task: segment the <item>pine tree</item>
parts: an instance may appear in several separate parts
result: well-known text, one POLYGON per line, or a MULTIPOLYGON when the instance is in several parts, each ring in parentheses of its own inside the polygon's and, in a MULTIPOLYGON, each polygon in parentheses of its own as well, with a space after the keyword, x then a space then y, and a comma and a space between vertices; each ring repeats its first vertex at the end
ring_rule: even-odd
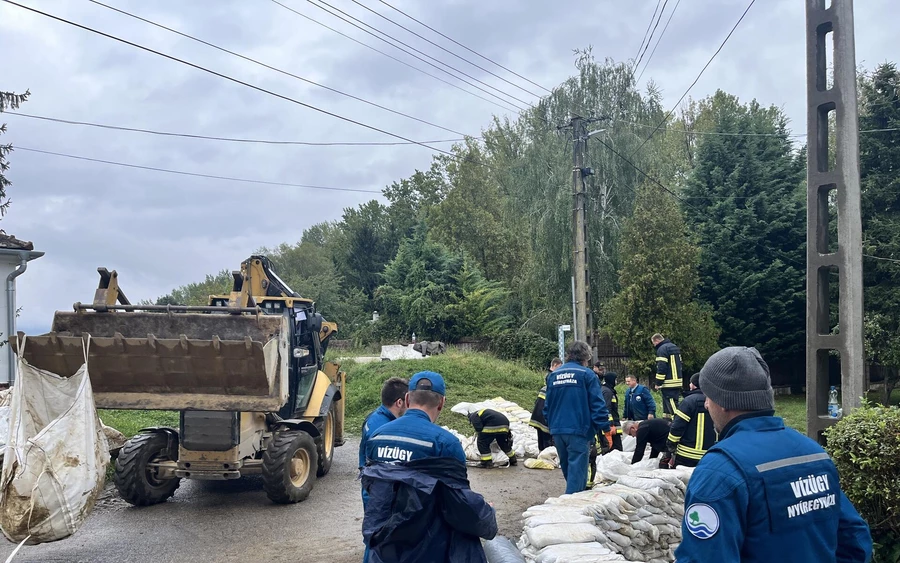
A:
POLYGON ((691 244, 686 236, 685 225, 677 204, 668 194, 644 184, 638 191, 633 215, 624 225, 621 251, 624 258, 619 274, 620 291, 613 297, 605 311, 607 325, 601 329, 630 355, 629 368, 632 373, 645 373, 652 368, 655 353, 649 339, 655 332, 661 332, 680 346, 687 369, 698 369, 709 356, 716 351, 719 330, 712 318, 712 310, 696 301, 696 289, 699 281, 697 268, 700 258, 700 250, 691 244))
MULTIPOLYGON (((6 190, 12 184, 3 174, 9 170, 9 163, 6 157, 14 150, 12 144, 0 144, 0 216, 4 215, 8 210, 10 200, 3 201, 6 196, 6 190)), ((25 102, 30 94, 28 90, 23 94, 18 94, 10 92, 0 92, 0 114, 7 109, 17 109, 21 103, 25 102)), ((0 123, 0 134, 6 133, 7 127, 5 123, 0 123)))
POLYGON ((714 317, 722 329, 721 345, 756 346, 768 360, 796 360, 802 357, 805 344, 805 157, 794 151, 788 136, 786 116, 776 107, 764 108, 754 101, 745 105, 735 97, 720 91, 703 104, 702 111, 712 118, 716 135, 704 135, 697 150, 695 166, 683 192, 685 218, 703 252, 700 267, 700 295, 715 311, 714 317))
MULTIPOLYGON (((900 130, 877 132, 860 135, 860 163, 862 198, 863 251, 866 255, 896 260, 900 260, 900 130)), ((868 347, 871 359, 896 371, 900 366, 900 317, 900 293, 896 290, 900 277, 900 263, 864 257, 864 298, 868 347)), ((900 73, 894 63, 885 63, 860 81, 860 130, 900 129, 900 73)), ((886 379, 886 398, 897 381, 895 375, 886 379)))

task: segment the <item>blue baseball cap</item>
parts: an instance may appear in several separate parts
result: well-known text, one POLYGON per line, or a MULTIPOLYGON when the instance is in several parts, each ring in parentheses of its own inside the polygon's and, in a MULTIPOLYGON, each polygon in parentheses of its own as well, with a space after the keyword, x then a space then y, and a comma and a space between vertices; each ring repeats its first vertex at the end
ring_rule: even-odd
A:
POLYGON ((438 373, 431 371, 422 371, 413 375, 409 382, 409 391, 420 390, 426 390, 435 392, 443 396, 445 395, 445 383, 443 377, 438 373))

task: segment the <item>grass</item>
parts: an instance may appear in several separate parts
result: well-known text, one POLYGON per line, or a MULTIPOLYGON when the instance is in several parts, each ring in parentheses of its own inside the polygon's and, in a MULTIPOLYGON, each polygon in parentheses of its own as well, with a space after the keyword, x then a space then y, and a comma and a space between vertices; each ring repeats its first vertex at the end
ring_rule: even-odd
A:
POLYGON ((178 428, 179 424, 179 413, 175 411, 124 410, 99 409, 98 413, 103 423, 120 431, 128 438, 137 434, 141 428, 156 426, 170 426, 178 428))
POLYGON ((460 402, 475 402, 500 396, 530 410, 543 383, 544 373, 532 370, 519 363, 503 361, 482 353, 464 353, 452 349, 444 354, 419 360, 382 361, 362 364, 347 361, 341 366, 348 373, 346 415, 346 428, 348 433, 358 435, 365 416, 380 405, 380 392, 382 384, 387 378, 394 376, 408 378, 418 371, 430 370, 438 372, 444 377, 447 388, 447 404, 437 423, 469 434, 472 430, 466 417, 449 411, 450 407, 460 402))

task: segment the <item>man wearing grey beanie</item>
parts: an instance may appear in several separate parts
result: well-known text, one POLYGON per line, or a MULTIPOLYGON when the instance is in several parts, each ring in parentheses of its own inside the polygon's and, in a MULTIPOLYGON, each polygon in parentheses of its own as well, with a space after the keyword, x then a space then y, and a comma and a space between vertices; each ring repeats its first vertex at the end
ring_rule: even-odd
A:
POLYGON ((675 553, 677 563, 764 561, 867 563, 871 558, 873 545, 869 528, 840 488, 837 470, 827 453, 815 441, 785 426, 782 419, 774 416, 774 398, 768 366, 755 348, 735 346, 720 350, 709 358, 700 373, 699 384, 706 397, 706 406, 720 439, 702 458, 693 473, 686 491, 682 541, 675 553))

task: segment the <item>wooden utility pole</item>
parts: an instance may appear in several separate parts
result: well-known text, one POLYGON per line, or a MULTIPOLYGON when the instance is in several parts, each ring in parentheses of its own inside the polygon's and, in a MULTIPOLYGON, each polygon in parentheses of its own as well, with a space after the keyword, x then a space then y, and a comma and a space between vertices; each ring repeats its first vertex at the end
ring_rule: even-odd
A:
POLYGON ((590 292, 586 212, 586 194, 584 178, 584 153, 587 140, 586 129, 586 120, 579 116, 574 116, 570 123, 573 133, 573 194, 574 198, 573 217, 573 270, 574 282, 575 332, 578 338, 593 346, 589 290, 590 292))

